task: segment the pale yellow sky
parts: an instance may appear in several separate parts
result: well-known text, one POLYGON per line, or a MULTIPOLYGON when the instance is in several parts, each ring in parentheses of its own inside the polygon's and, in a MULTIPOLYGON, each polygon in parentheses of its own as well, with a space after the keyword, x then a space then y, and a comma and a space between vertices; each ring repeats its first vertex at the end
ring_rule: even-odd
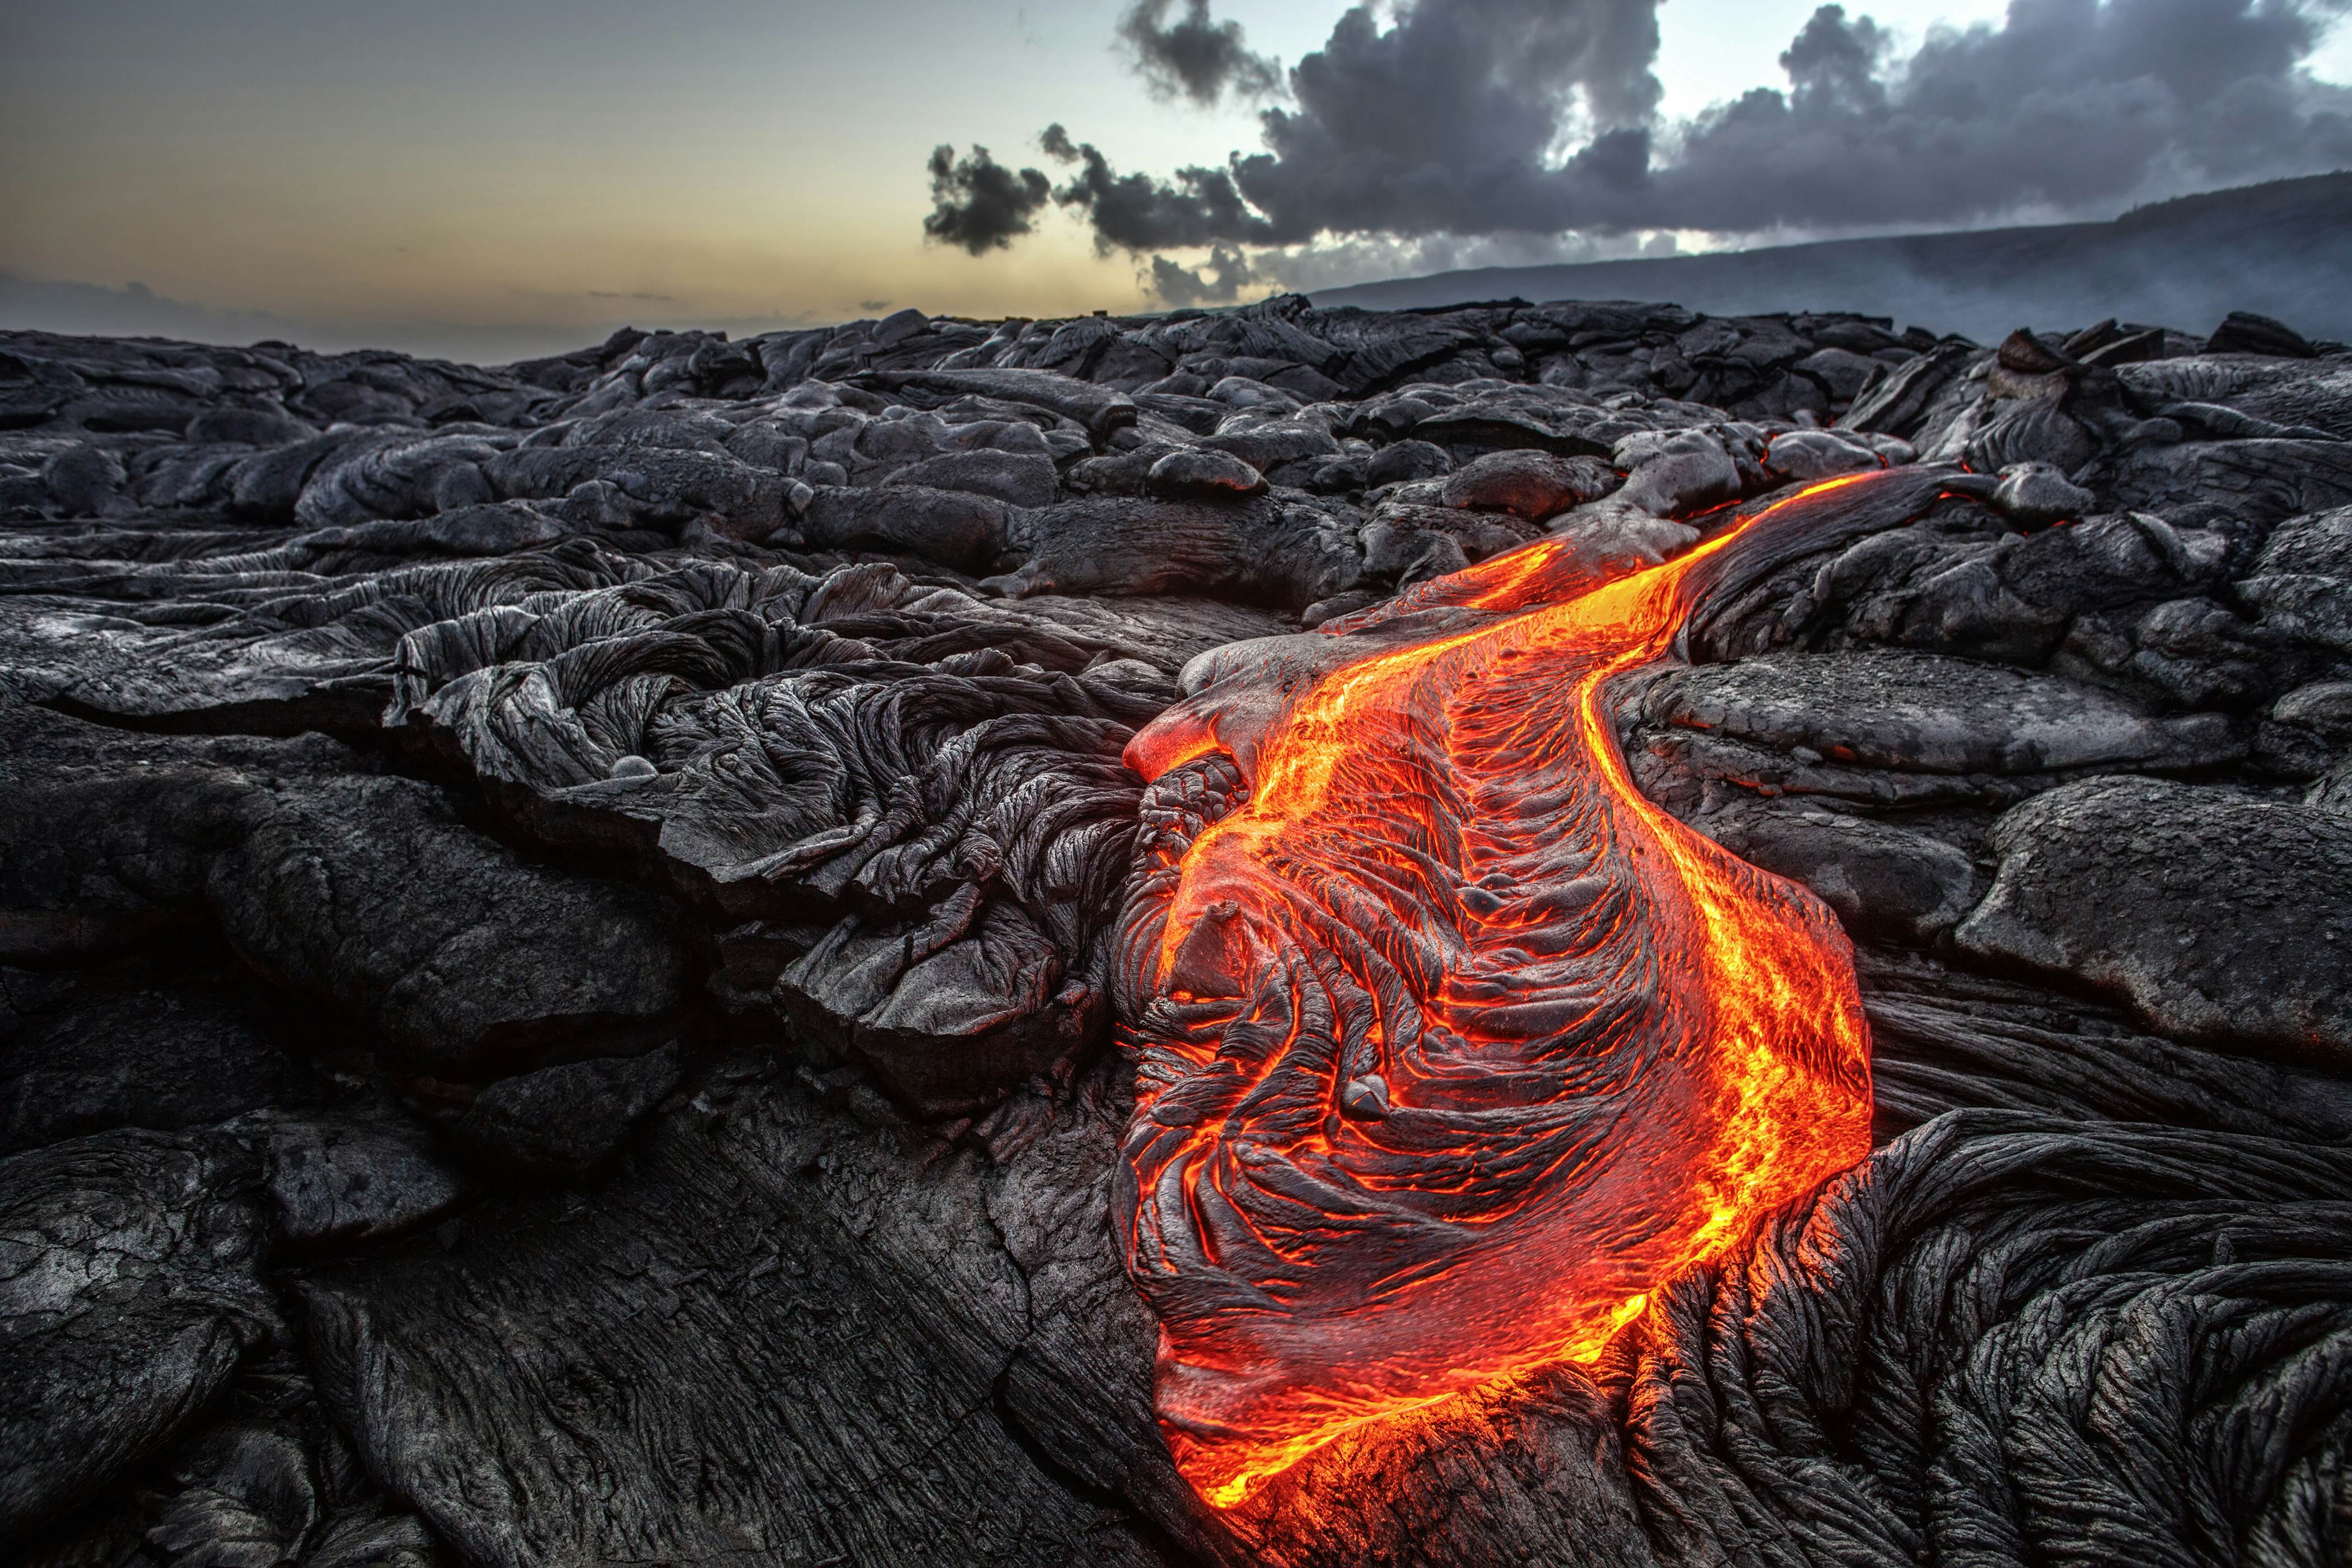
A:
MULTIPOLYGON (((1100 144, 1120 168, 1161 172, 1257 145, 1251 112, 1154 101, 1111 52, 1119 0, 1034 0, 1017 5, 922 0, 814 5, 803 0, 410 0, 399 5, 334 0, 0 0, 0 272, 114 289, 131 283, 218 311, 264 312, 325 334, 415 341, 423 326, 533 329, 583 342, 619 321, 772 325, 873 314, 875 300, 982 317, 1136 309, 1147 302, 1132 257, 1098 257, 1076 218, 1054 211, 1014 249, 978 258, 923 241, 924 159, 936 142, 987 143, 1004 163, 1041 163, 1034 137, 1050 121, 1100 144)), ((1667 0, 1660 68, 1670 113, 1685 113, 1779 76, 1774 58, 1811 8, 1811 0, 1667 0)), ((1332 0, 1217 0, 1258 48, 1291 61, 1321 43, 1342 7, 1332 0)), ((1902 29, 1998 17, 2000 0, 1902 1, 1866 8, 1902 29)))
POLYGON ((1142 300, 1130 258, 1097 258, 1079 225, 1056 213, 1018 250, 977 258, 923 241, 924 159, 938 142, 992 143, 1007 161, 1038 162, 1034 134, 1057 116, 1146 163, 1210 159, 1253 140, 1248 118, 1152 102, 1110 57, 1111 0, 1001 7, 885 0, 863 6, 727 3, 355 6, 327 0, 226 0, 201 8, 155 0, 87 0, 72 8, 14 4, 0 11, 0 206, 16 216, 0 244, 0 266, 29 277, 148 288, 216 308, 340 321, 598 324, 621 317, 843 319, 876 299, 986 316, 1134 307, 1142 300))

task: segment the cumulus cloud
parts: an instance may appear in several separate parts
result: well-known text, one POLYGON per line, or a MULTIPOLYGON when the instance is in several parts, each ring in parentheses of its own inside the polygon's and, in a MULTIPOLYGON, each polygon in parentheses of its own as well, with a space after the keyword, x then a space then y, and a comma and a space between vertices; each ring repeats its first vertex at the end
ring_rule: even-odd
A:
POLYGON ((1135 0, 1118 24, 1118 36, 1139 72, 1156 94, 1170 98, 1182 96, 1205 108, 1229 92, 1237 97, 1261 96, 1277 90, 1282 79, 1276 61, 1249 51, 1239 23, 1212 20, 1208 0, 1135 0))
POLYGON ((1178 171, 1171 182, 1140 174, 1115 174, 1102 153, 1092 143, 1076 143, 1058 122, 1046 128, 1040 142, 1048 157, 1076 167, 1070 180, 1052 193, 1056 203, 1081 211, 1093 229, 1098 251, 1124 248, 1134 253, 1162 247, 1197 247, 1220 241, 1277 242, 1280 237, 1271 224, 1249 209, 1228 170, 1192 166, 1178 171))
MULTIPOLYGON (((1137 250, 1217 242, 1293 245, 1323 234, 1471 232, 1570 227, 1535 211, 1551 151, 1578 132, 1609 133, 1647 123, 1657 104, 1655 0, 1419 0, 1384 26, 1368 5, 1345 13, 1322 49, 1306 56, 1289 74, 1290 104, 1270 107, 1260 115, 1266 153, 1232 157, 1224 169, 1186 168, 1169 180, 1112 172, 1090 148, 1085 175, 1055 194, 1065 204, 1081 208, 1107 245, 1137 250), (1507 211, 1525 218, 1498 226, 1493 216, 1507 211)), ((1610 148, 1579 157, 1611 167, 1610 148)))
POLYGON ((1746 232, 1776 224, 1852 226, 2000 215, 2032 205, 2071 212, 2207 184, 2315 172, 2352 162, 2352 104, 2344 89, 2315 81, 2300 68, 2344 0, 2013 0, 2003 26, 1936 32, 1907 59, 1888 60, 1885 37, 1867 16, 1849 19, 1842 6, 1822 5, 1781 58, 1789 90, 1756 89, 1682 128, 1678 147, 1648 181, 1654 200, 1679 214, 1678 226, 1746 232))
MULTIPOLYGON (((1410 0, 1389 14, 1359 5, 1287 74, 1288 100, 1261 111, 1262 150, 1166 175, 1118 172, 1096 148, 1053 126, 1045 146, 1073 169, 1052 198, 1085 217, 1101 247, 1144 255, 1221 246, 1298 249, 1352 240, 1702 230, 1741 235, 1970 222, 2024 213, 2078 214, 2205 186, 2352 164, 2352 91, 2312 79, 2303 63, 2352 0, 2014 0, 2001 23, 1934 31, 1906 54, 1872 16, 1822 5, 1778 59, 1783 80, 1679 122, 1658 115, 1656 0, 1410 0)), ((1169 264, 1211 288, 1223 274, 1169 264)))
POLYGON ((1031 232, 1033 216, 1048 201, 1049 183, 1045 174, 1031 167, 1016 171, 995 163, 987 148, 975 144, 970 155, 959 160, 951 144, 936 146, 928 163, 935 208, 924 221, 924 234, 936 241, 960 246, 976 257, 1010 245, 1013 237, 1031 232))

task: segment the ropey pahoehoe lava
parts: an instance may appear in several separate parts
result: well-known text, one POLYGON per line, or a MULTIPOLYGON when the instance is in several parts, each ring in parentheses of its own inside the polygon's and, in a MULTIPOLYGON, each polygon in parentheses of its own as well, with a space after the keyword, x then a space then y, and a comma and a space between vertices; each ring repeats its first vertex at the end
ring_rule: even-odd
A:
POLYGON ((1674 561, 1609 579, 1562 539, 1546 539, 1441 581, 1338 630, 1222 650, 1191 676, 1196 693, 1137 736, 1128 760, 1150 780, 1140 868, 1121 934, 1122 1036, 1139 1070, 1120 1212, 1130 1271, 1161 1321, 1155 1403, 1172 1452, 1192 1484, 1220 1507, 1347 1430, 1559 1359, 1590 1359, 1669 1280, 1728 1247, 1754 1219, 1868 1152, 1869 1047, 1846 938, 1819 900, 1696 836, 1639 794, 1617 745, 1605 695, 1612 678, 1664 655, 1703 597, 1742 569, 1925 489, 1916 471, 1830 481, 1739 520, 1674 561))

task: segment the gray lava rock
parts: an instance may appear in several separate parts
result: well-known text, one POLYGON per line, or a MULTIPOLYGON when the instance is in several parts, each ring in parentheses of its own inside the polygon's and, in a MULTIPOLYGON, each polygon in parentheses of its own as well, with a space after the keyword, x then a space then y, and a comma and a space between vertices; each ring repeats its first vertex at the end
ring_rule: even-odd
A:
POLYGON ((2267 426, 2315 428, 2337 438, 2352 437, 2352 367, 2340 355, 2315 363, 2295 359, 2253 358, 2237 354, 2197 354, 2153 361, 2123 368, 2118 374, 2129 398, 2153 408, 2188 405, 2196 423, 2205 424, 2219 415, 2234 415, 2267 426))
POLYGON ((1837 421, 1838 428, 1909 437, 1916 435, 1937 412, 1939 404, 1959 394, 1971 364, 1988 356, 1966 343, 1944 342, 1898 366, 1858 394, 1850 409, 1837 421))
POLYGON ((224 986, 129 967, 110 973, 0 971, 0 993, 8 997, 4 1022, 0 1022, 0 1154, 125 1126, 173 1131, 194 1128, 262 1108, 310 1105, 327 1093, 327 1081, 287 1049, 288 1042, 224 986))
POLYGON ((554 1049, 585 1031, 656 1027, 677 1003, 686 963, 675 921, 658 898, 625 885, 541 868, 462 825, 436 789, 404 779, 344 780, 282 791, 243 842, 216 863, 208 879, 209 899, 226 937, 254 967, 280 983, 365 1012, 396 1058, 420 1070, 467 1079, 554 1049))
POLYGON ((1844 432, 1799 429, 1772 437, 1764 459, 1766 468, 1774 474, 1792 482, 1808 483, 1885 466, 1881 454, 1866 437, 1844 432))
POLYGON ((1240 458, 1221 450, 1195 449, 1171 451, 1157 458, 1146 472, 1145 488, 1153 495, 1170 499, 1200 499, 1244 498, 1264 493, 1268 488, 1265 475, 1240 458))
POLYGON ((2152 1025, 2170 1035, 2338 1070, 2352 1067, 2352 818, 2325 809, 2160 780, 2104 777, 2056 789, 2005 815, 1994 835, 2001 866, 1990 895, 1956 934, 1964 951, 2064 973, 2126 995, 2152 1025))
POLYGON ((988 450, 950 452, 914 463, 892 473, 887 482, 977 494, 1019 507, 1043 507, 1058 499, 1059 478, 1052 459, 1041 454, 988 450))
POLYGON ((1699 533, 1690 525, 1664 519, 1622 502, 1613 496, 1573 510, 1552 519, 1546 531, 1570 542, 1580 560, 1589 561, 1596 570, 1609 574, 1658 564, 1696 542, 1699 533))
POLYGON ((2329 772, 2342 760, 2352 759, 2352 680, 2322 680, 2297 687, 2278 697, 2256 729, 2254 758, 2278 776, 2305 780, 2329 772))
POLYGON ((308 439, 319 434, 312 426, 275 408, 219 408, 203 413, 191 421, 184 434, 190 442, 203 444, 215 443, 273 447, 308 439))
POLYGON ((1827 902, 1856 938, 1924 946, 1958 925, 1975 907, 1988 880, 1964 851, 1941 839, 1889 823, 1793 802, 1739 802, 1692 818, 1693 826, 1748 861, 1803 884, 1827 902))
POLYGON ((572 531, 566 520, 527 502, 510 501, 451 507, 422 519, 380 521, 315 530, 289 542, 289 547, 371 552, 394 556, 417 555, 497 556, 554 542, 572 531))
POLYGON ((2287 520, 2272 531, 2249 577, 2238 583, 2239 593, 2260 612, 2263 623, 2289 636, 2352 654, 2352 505, 2287 520))
POLYGON ((2352 441, 2262 438, 2127 444, 2079 476, 2108 509, 2153 511, 2175 522, 2210 523, 2221 519, 2257 530, 2294 516, 2352 505, 2352 441))
POLYGON ((1377 576, 1396 576, 1439 536, 1456 545, 1465 564, 1513 548, 1538 535, 1536 528, 1510 513, 1473 511, 1391 502, 1378 508, 1359 536, 1363 545, 1365 571, 1377 576))
MULTIPOLYGON (((1747 1540, 1757 1480, 1810 1475, 1815 1501, 1789 1533, 1820 1561, 1899 1561, 1911 1531, 1958 1550, 1987 1528, 2002 1531, 2011 1562, 2042 1556, 2086 1562, 2180 1549, 2202 1499, 2275 1497, 2269 1461, 2214 1451, 2209 1422, 2271 1424, 2273 1397, 2308 1421, 2339 1408, 2332 1356, 2259 1355, 2266 1374, 2230 1378, 2241 1333, 2274 1345, 2305 1319, 2327 1320, 2345 1230, 2335 1219, 2302 1221, 2352 1180, 2344 1149, 2294 1138, 2110 1124, 2066 1111, 1969 1109, 1916 1128, 1767 1228, 1748 1268, 1711 1270, 1667 1297, 1657 1330, 1606 1359, 1602 1388, 1625 1407, 1635 1505, 1659 1530, 1668 1561, 1729 1560, 1747 1540), (1955 1440, 1926 1450, 1876 1423, 1917 1386, 1914 1345, 1945 1347, 1926 1360, 1930 1419, 1955 1440), (2164 1365, 2193 1365, 2218 1377, 2221 1404, 2160 1392, 2164 1365), (1851 1421, 1864 1447, 1907 1459, 1853 1466, 1826 1434, 1851 1421), (2179 1243, 2215 1228, 2264 1238, 2253 1255, 2179 1243), (1940 1290, 1958 1257, 2002 1285, 1981 1293, 1940 1290), (1792 1426, 1762 1441, 1732 1413, 1769 1406, 1792 1426), (1955 1513, 1896 1500, 1954 1499, 1955 1513)), ((2257 1515, 2305 1561, 2325 1561, 2326 1536, 2258 1505, 2257 1515)))
POLYGON ((631 1129, 678 1082, 682 1064, 676 1046, 667 1046, 641 1057, 597 1059, 555 1066, 498 1082, 482 1090, 457 1129, 457 1134, 477 1153, 522 1173, 582 1179, 614 1152, 631 1129))
POLYGON ((1428 441, 1408 439, 1384 447, 1369 460, 1365 473, 1366 486, 1374 487, 1433 478, 1447 474, 1453 464, 1444 449, 1428 441))
POLYGON ((2305 726, 2335 742, 2352 740, 2352 681, 2335 680, 2314 683, 2298 688, 2279 698, 2271 710, 2271 717, 2277 721, 2305 726))
POLYGON ((2025 773, 2094 767, 2198 768, 2242 756, 2245 743, 2221 714, 2163 715, 2110 692, 2058 677, 1922 654, 1874 650, 1843 655, 1781 654, 1668 674, 1643 699, 1644 712, 1655 721, 1790 750, 1801 748, 1832 763, 1938 773, 2025 773))
POLYGON ((303 1561, 307 1568, 435 1568, 445 1557, 430 1529, 415 1514, 379 1504, 355 1509, 320 1529, 303 1561))
POLYGON ((2207 340, 2207 351, 2214 353, 2235 353, 2307 359, 2317 356, 2313 345, 2292 329, 2274 319, 2251 312, 2232 310, 2207 340))
POLYGON ((1097 1199, 1116 1147, 1102 1111, 1079 1112, 993 1170, 968 1152, 935 1157, 898 1133, 870 1094, 833 1113, 793 1084, 740 1079, 701 1110, 659 1120, 640 1159, 585 1205, 555 1193, 521 1200, 467 1226, 447 1251, 433 1247, 319 1270, 303 1289, 310 1332, 320 1348, 322 1395, 353 1432, 366 1464, 467 1559, 495 1559, 514 1541, 545 1542, 529 1561, 598 1552, 640 1557, 730 1552, 747 1539, 786 1559, 959 1565, 975 1559, 1145 1565, 1158 1560, 1128 1519, 1070 1507, 1068 1485, 1119 1489, 1178 1540, 1205 1538, 1149 1418, 1150 1321, 1121 1277, 1097 1199), (581 1471, 631 1478, 682 1467, 714 1476, 741 1463, 726 1486, 579 1488, 581 1471), (877 1465, 884 1475, 854 1508, 826 1505, 836 1478, 877 1465), (794 1393, 746 1400, 748 1387, 794 1393))
POLYGON ((298 776, 350 757, 326 742, 211 741, 124 734, 19 704, 0 702, 0 742, 16 776, 0 794, 0 959, 46 967, 102 958, 198 919, 206 876, 218 856, 242 840, 263 805, 249 768, 278 769, 298 776))
POLYGON ((2009 465, 2000 470, 2000 480, 1990 498, 1992 505, 2021 525, 2032 527, 2044 526, 2072 518, 2080 518, 2096 504, 2091 492, 2068 481, 2059 469, 2046 463, 2030 462, 2009 465))
POLYGON ((1792 369, 1818 379, 1834 403, 1851 404, 1870 383, 1874 375, 1885 374, 1884 363, 1834 345, 1823 347, 1796 362, 1792 369))
POLYGON ((1598 499, 1616 489, 1620 481, 1614 470, 1590 458, 1563 458, 1539 451, 1496 452, 1475 458, 1446 478, 1442 492, 1444 506, 1507 511, 1530 521, 1541 521, 1579 504, 1598 499))
POLYGON ((201 1415, 249 1349, 274 1331, 274 1305, 256 1273, 264 1232, 257 1207, 235 1195, 236 1172, 203 1141, 126 1129, 70 1141, 0 1161, 0 1527, 16 1540, 93 1493, 126 1468, 152 1455, 201 1415))
POLYGON ((982 582, 983 586, 1011 595, 1197 594, 1297 609, 1355 585, 1364 572, 1351 514, 1278 494, 1240 499, 1227 490, 1218 501, 1109 497, 1085 499, 1023 518, 1013 542, 1024 559, 1018 569, 982 582))
POLYGON ((906 483, 860 489, 818 482, 813 467, 803 475, 813 486, 813 495, 796 525, 810 543, 833 548, 877 548, 916 551, 958 567, 985 567, 1004 550, 1013 529, 1013 510, 993 497, 906 483))
POLYGON ((291 1410, 282 1384, 275 1411, 229 1419, 205 1432, 173 1457, 170 1477, 181 1489, 160 1502, 159 1515, 144 1532, 147 1544, 169 1553, 176 1562, 229 1563, 343 1561, 358 1541, 372 1539, 380 1568, 425 1568, 429 1560, 414 1549, 431 1545, 413 1517, 402 1520, 379 1504, 353 1508, 336 1471, 348 1456, 316 1433, 316 1410, 306 1402, 291 1410), (303 1550, 316 1536, 320 1551, 303 1550))
POLYGON ((1631 437, 1618 444, 1612 459, 1629 472, 1617 499, 1656 516, 1680 519, 1739 499, 1744 490, 1738 468, 1719 439, 1704 432, 1683 431, 1631 437))
POLYGON ((260 1147, 264 1161, 263 1187, 276 1210, 277 1236, 289 1247, 369 1240, 426 1223, 465 1195, 464 1184, 438 1155, 427 1131, 396 1113, 375 1114, 251 1119, 234 1128, 242 1140, 260 1147))
POLYGON ((1230 454, 1257 471, 1270 477, 1292 465, 1306 467, 1316 461, 1339 455, 1339 447, 1328 426, 1312 413, 1286 412, 1273 417, 1245 413, 1229 419, 1202 443, 1207 450, 1230 454))
POLYGON ((1234 374, 1222 377, 1207 390, 1205 395, 1212 400, 1237 408, 1269 408, 1286 411, 1300 407, 1304 400, 1279 387, 1245 376, 1234 374))

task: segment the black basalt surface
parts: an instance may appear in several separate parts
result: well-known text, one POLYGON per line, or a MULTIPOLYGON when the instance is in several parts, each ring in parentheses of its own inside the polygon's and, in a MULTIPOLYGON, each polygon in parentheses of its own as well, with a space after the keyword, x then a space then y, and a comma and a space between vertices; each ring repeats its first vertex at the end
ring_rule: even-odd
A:
POLYGON ((993 323, 919 315, 753 339, 628 331, 572 355, 503 367, 0 331, 0 1542, 27 1563, 359 1564, 2342 1563, 2352 1540, 2352 353, 2244 316, 2207 338, 2110 321, 1979 345, 1850 315, 1721 319, 1622 301, 1375 314, 1285 299, 1223 313, 993 323), (1747 861, 1813 889, 1853 937, 1873 1042, 1876 1151, 1667 1290, 1595 1365, 1561 1365, 1325 1447, 1226 1512, 1178 1477, 1151 1414, 1155 1321, 1124 1273, 1111 1216, 1132 1086, 1114 1049, 1114 939, 1139 848, 1225 809, 1235 779, 1209 767, 1147 792, 1120 756, 1137 730, 1241 660, 1313 662, 1294 637, 1403 595, 1442 618, 1444 574, 1549 535, 1602 573, 1657 561, 1802 486, 1884 468, 1916 470, 1823 527, 1716 571, 1674 654, 1612 688, 1620 742, 1643 791, 1747 861))

